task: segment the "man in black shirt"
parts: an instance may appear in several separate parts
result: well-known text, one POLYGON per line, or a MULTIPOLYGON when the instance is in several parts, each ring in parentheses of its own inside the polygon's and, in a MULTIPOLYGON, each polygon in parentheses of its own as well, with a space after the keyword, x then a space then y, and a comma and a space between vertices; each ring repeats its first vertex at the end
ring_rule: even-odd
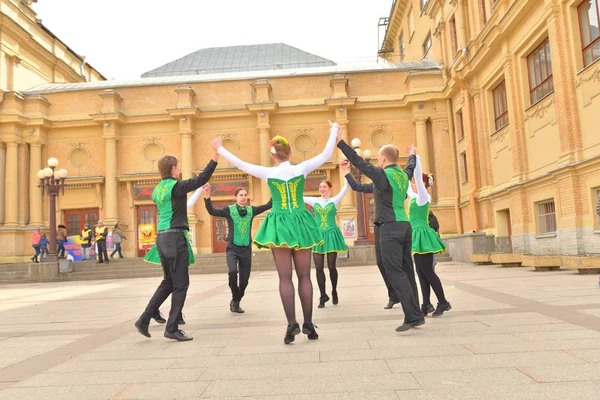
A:
POLYGON ((230 303, 230 311, 234 313, 242 313, 246 312, 240 306, 241 299, 243 298, 248 283, 251 270, 252 252, 252 240, 251 236, 252 222, 254 217, 268 210, 272 207, 272 200, 263 205, 255 207, 253 206, 247 207, 247 190, 241 187, 237 188, 234 195, 236 203, 227 207, 214 209, 210 198, 211 192, 211 185, 207 183, 204 187, 205 203, 208 213, 213 216, 226 218, 228 225, 228 235, 226 253, 226 257, 228 268, 229 284, 232 294, 232 299, 230 303), (239 285, 238 282, 238 263, 239 265, 239 285))
POLYGON ((411 251, 412 243, 412 231, 404 206, 409 181, 412 177, 416 163, 416 148, 409 146, 409 160, 404 171, 397 166, 399 155, 398 149, 392 145, 387 145, 381 148, 378 155, 378 162, 383 168, 377 167, 367 162, 340 138, 338 146, 351 163, 355 165, 361 172, 373 181, 373 189, 375 204, 375 223, 379 228, 379 237, 375 245, 376 251, 381 258, 385 272, 403 309, 405 316, 404 323, 395 330, 401 332, 424 324, 425 320, 419 309, 416 283, 411 251))
MULTIPOLYGON (((187 193, 194 191, 207 183, 216 168, 219 154, 214 150, 212 158, 202 172, 194 178, 183 180, 179 180, 181 173, 177 158, 167 155, 162 157, 158 162, 158 166, 162 179, 153 192, 153 200, 157 205, 159 216, 156 239, 156 243, 162 265, 164 278, 149 302, 145 310, 135 324, 138 331, 147 338, 151 336, 148 330, 150 319, 156 315, 160 306, 168 296, 172 294, 172 302, 164 336, 167 338, 182 341, 193 340, 177 327, 184 304, 189 284, 189 260, 188 243, 185 232, 189 230, 187 218, 187 193)), ((214 139, 219 145, 222 139, 214 139)))

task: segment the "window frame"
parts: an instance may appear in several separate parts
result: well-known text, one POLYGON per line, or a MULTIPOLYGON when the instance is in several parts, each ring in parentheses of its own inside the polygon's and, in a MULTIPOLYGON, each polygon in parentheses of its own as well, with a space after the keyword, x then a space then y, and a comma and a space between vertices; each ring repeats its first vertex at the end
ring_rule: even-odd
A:
POLYGON ((432 37, 431 36, 431 32, 429 32, 424 41, 422 46, 423 50, 423 58, 426 58, 433 45, 432 37), (425 44, 429 42, 429 46, 426 51, 425 49, 425 44))
POLYGON ((456 114, 458 123, 460 128, 458 131, 460 134, 459 139, 458 137, 458 142, 462 141, 465 137, 464 124, 464 118, 463 113, 461 108, 456 114))
POLYGON ((556 204, 554 198, 543 200, 535 203, 536 208, 537 226, 538 235, 543 236, 556 235, 558 230, 556 215, 556 204), (553 211, 549 213, 548 208, 542 209, 544 207, 548 207, 550 205, 553 211), (547 230, 542 231, 542 218, 544 223, 543 224, 547 230), (548 217, 552 216, 551 221, 548 217), (550 230, 553 226, 554 230, 550 230))
MULTIPOLYGON (((584 68, 592 64, 600 58, 593 59, 588 65, 586 62, 586 58, 585 54, 588 50, 592 50, 593 55, 593 47, 600 42, 600 33, 597 38, 593 40, 586 46, 584 45, 583 30, 582 22, 581 18, 580 9, 588 0, 582 0, 576 7, 579 25, 579 30, 582 48, 582 55, 584 68)), ((596 2, 596 7, 597 17, 600 24, 600 0, 590 0, 596 2)), ((591 25, 588 16, 588 25, 587 27, 590 31, 590 37, 592 37, 591 29, 591 25)), ((589 16, 589 9, 588 14, 589 16)))
POLYGON ((507 95, 506 90, 506 82, 503 78, 502 81, 492 89, 492 98, 494 109, 495 131, 498 131, 505 127, 509 124, 508 107, 507 95), (497 94, 499 98, 498 100, 503 102, 504 111, 500 114, 497 113, 501 110, 497 110, 497 94), (505 118, 506 123, 502 124, 502 120, 505 118), (498 91, 502 89, 503 93, 498 91))
MULTIPOLYGON (((549 45, 549 37, 547 37, 528 54, 526 58, 529 85, 530 89, 530 97, 531 105, 534 105, 549 95, 554 92, 554 86, 552 68, 552 58, 549 45), (542 69, 541 52, 542 50, 546 51, 546 46, 548 50, 548 55, 546 55, 546 62, 543 64, 546 71, 547 77, 540 81, 534 88, 531 79, 531 66, 530 59, 536 55, 539 61, 540 68, 539 72, 540 80, 542 75, 542 69), (541 87, 543 93, 543 86, 547 83, 551 83, 551 89, 546 93, 538 97, 534 100, 534 96, 541 87)), ((535 61, 533 61, 534 69, 535 67, 535 61)), ((534 70, 534 77, 537 71, 534 70)))
POLYGON ((453 60, 455 58, 457 53, 458 53, 458 41, 457 32, 456 19, 455 15, 453 15, 449 22, 450 30, 450 35, 451 35, 450 39, 453 53, 452 56, 453 60))
POLYGON ((468 183, 469 179, 468 172, 468 163, 466 151, 464 151, 460 153, 461 162, 463 171, 462 178, 462 182, 460 183, 464 184, 468 183))
POLYGON ((403 61, 405 57, 406 53, 406 49, 404 36, 404 32, 402 31, 399 37, 399 43, 400 57, 400 61, 403 61))

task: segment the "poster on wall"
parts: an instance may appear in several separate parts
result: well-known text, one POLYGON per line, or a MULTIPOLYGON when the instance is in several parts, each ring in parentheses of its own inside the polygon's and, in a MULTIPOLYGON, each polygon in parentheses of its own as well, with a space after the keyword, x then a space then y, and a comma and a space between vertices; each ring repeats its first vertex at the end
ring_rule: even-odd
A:
POLYGON ((352 219, 342 219, 342 232, 344 237, 355 237, 356 235, 356 230, 355 219, 351 218, 352 219))
MULTIPOLYGON (((65 249, 65 257, 69 254, 72 256, 74 261, 83 261, 83 257, 80 236, 76 235, 72 236, 68 236, 67 240, 64 245, 65 249)), ((90 253, 91 260, 97 260, 97 247, 95 243, 96 242, 92 242, 90 253)), ((114 244, 110 232, 106 240, 107 247, 107 251, 112 251, 114 248, 114 244)))
POLYGON ((153 247, 156 242, 156 236, 155 223, 149 224, 140 224, 138 227, 138 250, 142 251, 147 252, 153 247))

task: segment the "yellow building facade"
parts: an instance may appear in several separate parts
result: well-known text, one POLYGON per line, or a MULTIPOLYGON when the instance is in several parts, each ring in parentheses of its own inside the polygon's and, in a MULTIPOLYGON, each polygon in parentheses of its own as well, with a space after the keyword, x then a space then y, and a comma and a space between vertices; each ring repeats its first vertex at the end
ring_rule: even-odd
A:
POLYGON ((458 189, 456 196, 458 233, 483 232, 495 236, 495 251, 537 254, 600 254, 600 238, 598 220, 600 196, 600 99, 600 40, 598 34, 598 0, 396 0, 387 23, 387 32, 379 53, 390 62, 428 58, 434 60, 441 66, 444 77, 444 97, 447 101, 451 124, 452 162, 458 189))

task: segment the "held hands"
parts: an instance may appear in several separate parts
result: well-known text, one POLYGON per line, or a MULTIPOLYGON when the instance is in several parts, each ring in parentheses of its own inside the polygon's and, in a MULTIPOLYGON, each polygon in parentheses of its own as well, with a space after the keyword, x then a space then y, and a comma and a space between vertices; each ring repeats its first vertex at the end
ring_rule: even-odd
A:
POLYGON ((350 166, 350 162, 346 160, 340 163, 340 167, 344 173, 344 175, 348 174, 349 172, 350 166))
POLYGON ((212 146, 215 152, 222 146, 222 138, 220 137, 218 137, 214 139, 212 143, 212 146))
POLYGON ((202 187, 205 199, 206 199, 210 198, 211 192, 211 187, 210 183, 208 183, 203 186, 202 187))
POLYGON ((337 128, 338 130, 336 139, 336 143, 339 143, 342 139, 342 134, 344 130, 344 127, 339 125, 337 122, 333 122, 329 121, 328 122, 330 126, 330 130, 332 128, 337 128))

